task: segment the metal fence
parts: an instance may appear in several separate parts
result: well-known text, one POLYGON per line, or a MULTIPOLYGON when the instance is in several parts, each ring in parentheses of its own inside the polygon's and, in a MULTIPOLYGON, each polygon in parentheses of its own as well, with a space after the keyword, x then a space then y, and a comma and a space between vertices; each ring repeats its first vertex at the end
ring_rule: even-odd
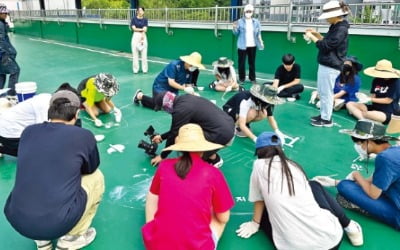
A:
MULTIPOLYGON (((146 9, 145 15, 150 21, 167 23, 174 22, 211 23, 215 24, 229 23, 234 21, 241 17, 243 12, 243 7, 216 7, 206 8, 176 8, 146 9)), ((85 10, 40 10, 14 11, 10 13, 12 20, 20 20, 33 19, 40 20, 55 20, 88 21, 101 23, 107 21, 129 23, 131 17, 135 14, 135 10, 125 9, 87 9, 85 10)), ((310 24, 318 24, 325 21, 318 20, 323 5, 307 4, 291 4, 271 5, 261 5, 255 7, 255 17, 259 19, 262 24, 271 23, 310 24)), ((383 25, 387 26, 400 25, 400 3, 363 3, 361 4, 349 4, 353 14, 348 16, 348 20, 353 24, 358 25, 383 25)))

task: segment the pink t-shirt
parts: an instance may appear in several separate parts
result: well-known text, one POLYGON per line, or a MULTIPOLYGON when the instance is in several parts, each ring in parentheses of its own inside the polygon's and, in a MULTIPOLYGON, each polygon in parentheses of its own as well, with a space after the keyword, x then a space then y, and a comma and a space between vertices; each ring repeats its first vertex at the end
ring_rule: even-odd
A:
POLYGON ((150 192, 158 196, 158 207, 153 220, 143 226, 142 231, 145 246, 148 250, 155 249, 160 250, 169 249, 173 250, 182 249, 188 250, 189 249, 215 249, 214 243, 211 234, 210 224, 213 211, 214 213, 222 213, 231 209, 234 204, 233 198, 222 172, 218 169, 202 160, 198 154, 191 153, 192 161, 192 167, 184 180, 178 177, 175 171, 174 166, 178 159, 168 159, 161 162, 155 174, 150 188, 150 192))

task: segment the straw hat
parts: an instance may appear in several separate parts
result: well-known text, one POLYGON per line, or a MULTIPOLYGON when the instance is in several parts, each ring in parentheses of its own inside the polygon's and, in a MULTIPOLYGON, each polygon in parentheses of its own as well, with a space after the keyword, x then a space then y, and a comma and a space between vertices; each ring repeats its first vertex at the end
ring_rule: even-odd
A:
POLYGON ((178 135, 175 140, 175 144, 163 149, 163 151, 169 151, 173 150, 177 151, 196 152, 202 152, 209 151, 221 148, 225 146, 219 144, 213 143, 206 140, 202 129, 199 125, 191 123, 184 125, 179 129, 178 135))
POLYGON ((199 68, 200 69, 205 69, 204 65, 202 64, 201 63, 202 58, 201 54, 197 52, 194 52, 189 55, 183 56, 180 57, 181 60, 189 64, 199 68))
POLYGON ((391 140, 399 140, 395 137, 393 137, 385 135, 385 127, 383 124, 368 120, 364 119, 366 120, 361 120, 357 121, 357 122, 354 129, 343 129, 339 130, 340 133, 347 134, 353 137, 360 139, 382 140, 388 141, 391 140))
POLYGON ((340 1, 333 0, 335 1, 331 1, 323 5, 323 8, 322 13, 318 18, 319 20, 323 19, 327 19, 329 18, 343 16, 348 14, 350 13, 346 10, 343 9, 345 9, 343 3, 338 2, 340 1))
POLYGON ((212 65, 212 66, 217 67, 223 68, 227 68, 233 65, 233 61, 228 59, 226 58, 228 57, 220 57, 218 60, 213 62, 212 65))
POLYGON ((400 78, 400 71, 392 67, 392 64, 389 60, 383 59, 377 62, 375 67, 370 67, 364 70, 364 73, 369 76, 373 77, 382 78, 400 78))
POLYGON ((95 84, 98 91, 108 97, 111 97, 117 94, 119 90, 119 85, 116 80, 114 76, 110 74, 104 73, 100 73, 95 76, 95 84))
POLYGON ((273 87, 272 85, 266 84, 260 85, 262 84, 253 84, 253 85, 250 89, 250 93, 255 97, 259 99, 264 102, 275 105, 284 103, 286 101, 283 99, 278 97, 277 94, 277 88, 273 87))

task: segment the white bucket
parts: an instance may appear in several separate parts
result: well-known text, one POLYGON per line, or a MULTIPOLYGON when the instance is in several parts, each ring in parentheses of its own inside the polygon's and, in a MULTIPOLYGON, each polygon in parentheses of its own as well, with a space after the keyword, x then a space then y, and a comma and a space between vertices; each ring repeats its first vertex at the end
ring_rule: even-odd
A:
POLYGON ((36 94, 37 87, 36 82, 21 82, 15 84, 15 90, 18 98, 18 102, 21 102, 28 99, 32 97, 36 94))

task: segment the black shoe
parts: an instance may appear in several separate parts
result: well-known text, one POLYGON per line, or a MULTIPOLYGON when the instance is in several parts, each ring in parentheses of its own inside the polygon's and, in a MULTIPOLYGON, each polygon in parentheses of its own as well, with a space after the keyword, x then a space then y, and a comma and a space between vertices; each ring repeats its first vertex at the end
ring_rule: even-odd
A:
POLYGON ((320 119, 315 121, 311 121, 311 125, 318 127, 332 127, 333 125, 332 119, 328 121, 329 120, 325 120, 321 118, 320 119))
POLYGON ((223 161, 221 157, 217 154, 216 153, 216 158, 214 159, 207 159, 206 161, 212 165, 213 165, 217 168, 219 168, 223 165, 223 161))
POLYGON ((134 104, 139 105, 140 101, 137 96, 139 96, 137 95, 143 91, 140 89, 138 89, 138 91, 137 89, 133 98, 133 100, 134 104))
POLYGON ((239 86, 238 91, 241 92, 245 91, 245 88, 241 86, 239 86))
POLYGON ((321 119, 321 115, 317 115, 319 116, 314 116, 309 119, 312 121, 316 121, 321 119))
POLYGON ((299 94, 294 94, 291 96, 297 100, 299 100, 301 98, 299 94))
POLYGON ((209 84, 209 88, 211 89, 215 89, 215 83, 213 82, 209 84))
POLYGON ((240 80, 239 79, 238 84, 243 85, 245 82, 245 80, 240 80))

